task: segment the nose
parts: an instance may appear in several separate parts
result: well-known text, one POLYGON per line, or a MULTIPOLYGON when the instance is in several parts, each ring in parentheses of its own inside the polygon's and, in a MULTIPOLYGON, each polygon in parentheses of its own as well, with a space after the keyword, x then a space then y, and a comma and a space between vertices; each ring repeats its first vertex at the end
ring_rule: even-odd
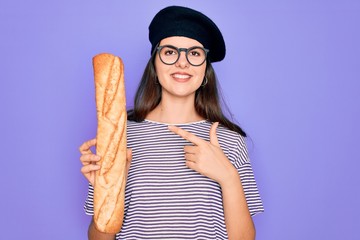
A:
POLYGON ((180 54, 178 61, 176 63, 177 66, 181 68, 184 68, 189 66, 189 64, 186 57, 186 53, 185 51, 181 51, 180 54))

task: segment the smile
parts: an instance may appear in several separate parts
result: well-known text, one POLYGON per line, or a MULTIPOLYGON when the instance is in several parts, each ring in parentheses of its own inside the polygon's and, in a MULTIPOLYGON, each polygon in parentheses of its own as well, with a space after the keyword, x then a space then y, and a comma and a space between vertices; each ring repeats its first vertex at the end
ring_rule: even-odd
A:
POLYGON ((185 74, 174 74, 172 75, 174 78, 181 79, 188 79, 192 76, 185 74))

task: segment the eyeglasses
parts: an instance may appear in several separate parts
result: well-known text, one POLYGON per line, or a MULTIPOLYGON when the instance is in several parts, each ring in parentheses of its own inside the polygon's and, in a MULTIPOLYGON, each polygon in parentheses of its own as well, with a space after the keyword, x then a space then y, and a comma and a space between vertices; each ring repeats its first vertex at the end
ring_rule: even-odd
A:
POLYGON ((205 61, 207 57, 209 50, 202 47, 196 46, 189 48, 178 48, 174 46, 170 45, 166 45, 157 47, 160 59, 163 63, 167 65, 171 65, 176 63, 180 57, 181 52, 184 50, 187 61, 193 66, 198 66, 202 65, 205 61))

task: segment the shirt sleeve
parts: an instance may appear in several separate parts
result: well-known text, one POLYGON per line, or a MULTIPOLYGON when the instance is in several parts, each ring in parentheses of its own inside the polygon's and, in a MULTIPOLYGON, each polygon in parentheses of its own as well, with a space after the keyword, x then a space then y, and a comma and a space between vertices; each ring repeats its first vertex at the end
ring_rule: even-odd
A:
POLYGON ((234 151, 234 164, 239 174, 242 184, 249 211, 251 216, 264 211, 262 200, 258 189, 253 171, 248 154, 246 144, 243 137, 241 135, 237 142, 236 151, 234 151))
POLYGON ((93 187, 89 182, 88 193, 87 198, 86 198, 84 206, 84 210, 87 215, 94 215, 93 202, 93 195, 94 191, 93 187))

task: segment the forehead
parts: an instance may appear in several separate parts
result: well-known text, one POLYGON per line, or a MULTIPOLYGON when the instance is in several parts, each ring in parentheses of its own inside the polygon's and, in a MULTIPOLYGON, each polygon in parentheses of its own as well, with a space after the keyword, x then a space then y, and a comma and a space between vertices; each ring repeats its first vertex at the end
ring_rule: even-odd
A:
POLYGON ((172 45, 180 48, 187 48, 195 46, 198 46, 203 47, 203 45, 201 43, 194 39, 186 37, 178 36, 171 36, 173 37, 168 37, 161 40, 160 42, 160 46, 163 45, 172 45))

